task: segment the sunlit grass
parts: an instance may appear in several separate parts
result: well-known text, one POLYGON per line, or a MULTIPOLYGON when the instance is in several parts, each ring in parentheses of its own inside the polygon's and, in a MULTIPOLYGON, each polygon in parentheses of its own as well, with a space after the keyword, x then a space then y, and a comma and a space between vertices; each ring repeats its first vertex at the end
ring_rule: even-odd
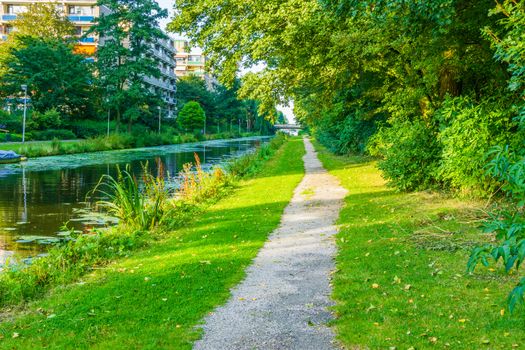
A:
POLYGON ((322 162, 329 171, 340 179, 343 186, 349 190, 339 221, 342 229, 337 237, 339 251, 334 282, 337 319, 335 323, 339 339, 349 348, 364 349, 416 349, 439 348, 462 349, 505 349, 520 348, 525 340, 525 316, 522 311, 510 316, 506 308, 506 297, 516 280, 501 273, 496 275, 482 268, 473 276, 466 275, 466 264, 471 247, 477 242, 491 240, 491 236, 483 235, 478 227, 485 214, 481 203, 464 201, 433 193, 400 193, 387 187, 373 161, 358 157, 338 157, 329 153, 317 144, 322 162))
POLYGON ((225 302, 229 296, 229 289, 242 280, 245 268, 249 265, 269 235, 278 225, 282 214, 304 172, 302 160, 304 149, 302 140, 294 139, 284 145, 254 178, 242 182, 233 195, 227 197, 215 204, 183 228, 169 233, 150 247, 86 276, 82 283, 54 289, 49 296, 28 306, 24 315, 0 325, 0 348, 32 349, 44 347, 66 349, 92 348, 100 349, 188 349, 200 333, 194 328, 214 307, 225 302))

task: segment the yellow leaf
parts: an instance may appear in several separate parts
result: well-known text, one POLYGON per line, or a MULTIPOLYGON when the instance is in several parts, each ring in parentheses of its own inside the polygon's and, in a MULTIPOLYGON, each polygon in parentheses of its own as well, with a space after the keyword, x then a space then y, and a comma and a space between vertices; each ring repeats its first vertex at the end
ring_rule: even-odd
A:
POLYGON ((373 289, 378 289, 379 288, 379 284, 375 283, 373 283, 372 286, 373 289))

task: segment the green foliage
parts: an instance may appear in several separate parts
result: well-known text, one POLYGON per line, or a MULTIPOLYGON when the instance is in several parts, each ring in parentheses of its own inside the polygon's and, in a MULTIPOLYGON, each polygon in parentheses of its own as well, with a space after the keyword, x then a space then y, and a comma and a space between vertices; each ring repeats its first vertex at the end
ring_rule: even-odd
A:
POLYGON ((198 102, 192 101, 187 102, 179 112, 178 116, 178 120, 180 127, 184 130, 188 131, 192 131, 205 128, 204 127, 206 116, 204 111, 198 102))
POLYGON ((265 161, 272 157, 279 148, 286 142, 287 138, 284 134, 279 133, 269 143, 262 146, 255 152, 236 159, 230 162, 227 167, 228 173, 238 178, 242 178, 250 176, 258 172, 265 161))
POLYGON ((437 160, 441 150, 439 145, 436 140, 436 135, 429 126, 420 121, 408 122, 399 123, 390 128, 382 128, 374 138, 373 142, 376 149, 383 158, 378 165, 383 172, 384 177, 390 181, 390 184, 403 191, 412 191, 422 189, 436 187, 436 177, 438 168, 438 164, 437 160))
POLYGON ((220 84, 214 84, 208 87, 208 83, 199 77, 190 75, 177 80, 177 98, 179 111, 183 108, 186 103, 193 101, 198 102, 205 111, 207 130, 217 133, 226 131, 233 132, 239 130, 238 126, 240 121, 241 126, 241 130, 252 131, 258 130, 262 134, 269 134, 272 130, 270 122, 265 119, 266 115, 258 113, 258 103, 253 100, 239 99, 238 92, 240 85, 240 81, 236 80, 234 85, 230 89, 220 84))
MULTIPOLYGON (((76 139, 76 135, 69 130, 65 129, 46 129, 48 130, 36 131, 30 131, 31 140, 38 140, 42 141, 58 139, 56 140, 71 140, 76 139)), ((54 150, 58 152, 59 148, 54 150)), ((60 150, 61 151, 64 149, 62 147, 60 150)))
POLYGON ((513 111, 506 106, 504 98, 499 103, 491 99, 476 103, 471 99, 463 97, 446 99, 439 112, 439 117, 442 131, 438 135, 443 151, 441 156, 440 179, 456 190, 461 190, 480 195, 486 195, 491 193, 498 187, 497 182, 493 181, 485 175, 486 153, 494 146, 508 143, 511 135, 518 136, 512 131, 516 126, 513 121, 514 115, 513 111))
MULTIPOLYGON (((475 248, 472 253, 468 263, 468 269, 471 273, 479 262, 488 267, 490 259, 497 262, 501 259, 507 273, 513 268, 519 269, 525 259, 525 156, 513 152, 507 147, 496 147, 489 153, 491 160, 489 164, 488 173, 503 184, 502 190, 511 198, 511 204, 494 212, 485 224, 485 232, 494 233, 498 242, 497 244, 489 244, 475 248)), ((512 312, 516 306, 525 304, 524 293, 525 279, 522 279, 509 296, 509 307, 512 312)))
POLYGON ((28 85, 28 96, 31 100, 31 105, 34 110, 41 113, 54 109, 64 116, 79 118, 90 116, 93 111, 92 88, 91 84, 92 76, 90 65, 86 62, 85 57, 73 53, 72 46, 59 39, 44 39, 27 36, 17 36, 18 45, 10 49, 9 53, 6 57, 2 57, 1 64, 6 69, 6 73, 0 76, 1 93, 4 98, 15 96, 21 97, 21 84, 28 85))
POLYGON ((94 194, 102 194, 108 200, 97 202, 103 207, 112 215, 118 218, 125 225, 132 229, 143 230, 151 230, 156 228, 162 221, 166 213, 166 203, 168 198, 168 194, 165 188, 165 182, 162 174, 156 177, 152 175, 147 164, 143 166, 142 189, 137 178, 131 174, 129 166, 124 170, 118 169, 118 173, 116 178, 109 175, 104 175, 93 191, 94 194))
POLYGON ((29 129, 36 130, 41 130, 54 129, 59 128, 62 124, 61 116, 59 112, 55 109, 51 109, 42 113, 36 111, 32 112, 30 120, 27 125, 29 129))
POLYGON ((10 24, 17 29, 9 35, 8 40, 13 40, 11 37, 26 36, 43 39, 47 39, 51 38, 65 41, 72 40, 75 32, 75 27, 63 13, 63 9, 59 9, 56 4, 50 3, 34 3, 27 5, 27 11, 17 15, 16 19, 10 24))
POLYGON ((97 5, 106 7, 110 10, 96 19, 96 23, 90 29, 89 33, 95 33, 104 40, 97 50, 96 64, 97 70, 98 86, 107 93, 108 105, 116 111, 117 132, 122 119, 128 123, 128 131, 132 130, 131 125, 143 114, 151 114, 160 103, 159 96, 144 87, 145 83, 144 77, 160 77, 160 71, 153 52, 154 45, 161 39, 167 38, 158 25, 158 21, 167 16, 167 11, 163 9, 154 0, 142 0, 130 2, 125 0, 101 0, 97 5))

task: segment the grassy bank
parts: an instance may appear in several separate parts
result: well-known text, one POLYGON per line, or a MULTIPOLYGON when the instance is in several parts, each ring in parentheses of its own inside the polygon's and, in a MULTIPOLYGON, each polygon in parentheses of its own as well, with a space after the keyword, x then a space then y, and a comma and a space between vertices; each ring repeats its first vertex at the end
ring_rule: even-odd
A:
POLYGON ((58 140, 48 141, 33 141, 26 144, 18 143, 8 143, 4 144, 0 143, 0 150, 10 150, 22 155, 29 157, 38 157, 58 155, 94 152, 136 148, 195 142, 206 140, 227 139, 241 137, 256 136, 256 133, 229 133, 211 134, 204 136, 197 137, 192 134, 175 135, 165 134, 148 133, 140 136, 129 134, 114 134, 109 137, 103 136, 82 140, 62 141, 58 140))
POLYGON ((339 157, 333 155, 317 144, 323 164, 349 191, 339 222, 341 229, 338 238, 337 272, 334 280, 337 320, 335 324, 339 338, 348 348, 365 349, 413 349, 438 348, 465 349, 504 349, 521 348, 525 342, 524 310, 510 316, 505 305, 508 292, 515 285, 515 278, 481 269, 473 275, 466 275, 466 265, 471 246, 491 238, 480 233, 479 224, 484 215, 480 203, 460 201, 437 194, 423 193, 399 193, 387 188, 374 162, 358 157, 339 157))
POLYGON ((44 298, 27 306, 24 311, 12 312, 8 316, 16 319, 0 323, 0 348, 30 349, 43 347, 56 348, 76 348, 112 349, 147 348, 190 349, 192 341, 199 337, 195 327, 204 316, 216 306, 225 302, 229 296, 229 289, 242 279, 246 268, 264 243, 268 234, 277 227, 281 216, 304 172, 302 158, 304 151, 302 140, 294 139, 284 145, 270 161, 252 178, 241 183, 233 194, 213 205, 183 228, 170 232, 149 247, 128 257, 94 271, 79 283, 55 289, 44 298))

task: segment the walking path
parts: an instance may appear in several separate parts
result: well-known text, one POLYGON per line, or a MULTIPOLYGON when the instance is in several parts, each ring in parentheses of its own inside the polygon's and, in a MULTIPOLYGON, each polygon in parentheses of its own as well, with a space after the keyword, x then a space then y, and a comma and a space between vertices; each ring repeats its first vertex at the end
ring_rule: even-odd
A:
POLYGON ((259 349, 287 349, 313 350, 336 349, 333 331, 325 324, 333 318, 328 309, 332 304, 331 300, 330 273, 335 267, 333 258, 336 252, 335 242, 332 236, 337 233, 335 223, 347 191, 341 187, 337 179, 327 173, 322 166, 309 140, 305 139, 306 154, 304 158, 305 168, 305 176, 297 188, 291 201, 284 213, 280 227, 273 233, 252 264, 247 270, 246 279, 232 291, 232 297, 226 305, 220 307, 207 317, 205 321, 203 339, 196 343, 194 349, 216 350, 259 349))

